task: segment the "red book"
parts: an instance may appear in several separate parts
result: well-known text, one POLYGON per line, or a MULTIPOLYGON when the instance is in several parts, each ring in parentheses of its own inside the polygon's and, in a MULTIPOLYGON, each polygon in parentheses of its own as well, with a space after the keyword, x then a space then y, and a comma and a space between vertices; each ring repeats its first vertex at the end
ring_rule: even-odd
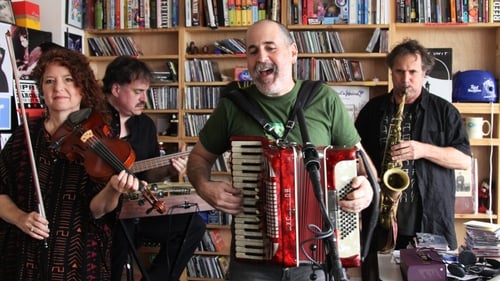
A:
POLYGON ((88 0, 85 2, 84 21, 84 28, 87 29, 94 29, 95 27, 95 10, 94 12, 95 4, 95 0, 88 0))
POLYGON ((221 233, 219 229, 209 229, 211 230, 207 230, 211 238, 217 252, 223 252, 225 249, 224 240, 221 233))

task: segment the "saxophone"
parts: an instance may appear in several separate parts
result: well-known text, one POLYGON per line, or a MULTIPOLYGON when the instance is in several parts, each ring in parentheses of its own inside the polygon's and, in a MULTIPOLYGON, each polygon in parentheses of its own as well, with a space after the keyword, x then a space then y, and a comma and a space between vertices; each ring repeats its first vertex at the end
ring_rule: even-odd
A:
POLYGON ((391 155, 391 147, 401 141, 401 124, 403 120, 403 113, 407 94, 405 89, 402 94, 402 98, 397 111, 393 117, 390 125, 383 158, 382 167, 383 174, 381 188, 379 215, 379 219, 378 224, 387 236, 385 244, 380 251, 387 252, 393 249, 395 245, 397 234, 397 222, 396 217, 399 200, 403 190, 408 188, 410 180, 408 174, 401 169, 402 163, 398 161, 393 161, 391 155))

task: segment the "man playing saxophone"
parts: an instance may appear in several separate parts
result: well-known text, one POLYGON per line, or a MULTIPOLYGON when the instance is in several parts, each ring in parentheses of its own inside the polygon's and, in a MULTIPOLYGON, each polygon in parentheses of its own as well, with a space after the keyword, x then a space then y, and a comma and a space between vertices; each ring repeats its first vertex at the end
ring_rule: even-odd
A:
MULTIPOLYGON (((431 71, 434 65, 434 57, 418 41, 407 39, 393 48, 388 55, 386 61, 391 73, 393 88, 389 94, 376 97, 370 100, 361 111, 356 121, 356 127, 362 139, 362 144, 373 161, 381 178, 394 163, 403 173, 392 171, 388 174, 408 180, 406 188, 400 188, 394 203, 395 244, 390 246, 396 249, 406 248, 417 232, 424 232, 442 235, 446 238, 450 249, 457 249, 457 243, 454 225, 454 209, 455 187, 454 169, 467 169, 471 162, 471 152, 468 137, 460 114, 452 104, 445 100, 428 92, 423 86, 425 76, 431 71)), ((387 246, 387 231, 381 231, 374 237, 372 254, 366 258, 362 267, 363 280, 378 280, 378 272, 377 251, 387 246)), ((399 188, 399 184, 392 184, 381 179, 381 199, 388 194, 384 189, 389 185, 394 185, 399 188)), ((381 212, 380 217, 386 221, 391 218, 390 214, 383 218, 381 212)), ((378 228, 384 228, 381 223, 378 228)))

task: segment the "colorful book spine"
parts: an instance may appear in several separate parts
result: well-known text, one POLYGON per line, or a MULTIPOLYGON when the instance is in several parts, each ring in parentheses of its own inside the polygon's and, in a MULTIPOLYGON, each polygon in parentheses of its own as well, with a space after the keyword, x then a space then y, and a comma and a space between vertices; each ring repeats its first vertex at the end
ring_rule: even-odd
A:
POLYGON ((258 1, 259 0, 249 0, 251 1, 252 17, 252 23, 258 22, 259 18, 258 1))
POLYGON ((242 6, 243 8, 242 1, 244 0, 235 0, 235 6, 236 24, 234 25, 238 26, 242 26, 242 19, 243 21, 242 14, 242 6))
POLYGON ((94 21, 95 25, 95 29, 103 29, 103 4, 101 0, 97 0, 95 3, 95 9, 94 7, 95 15, 94 13, 95 19, 94 21))
POLYGON ((478 13, 479 5, 478 0, 469 0, 468 3, 468 13, 469 23, 477 23, 479 18, 479 11, 478 13))
POLYGON ((235 0, 228 0, 228 12, 229 22, 229 26, 236 26, 236 7, 235 0))
POLYGON ((266 0, 258 0, 258 19, 261 20, 266 19, 266 0))

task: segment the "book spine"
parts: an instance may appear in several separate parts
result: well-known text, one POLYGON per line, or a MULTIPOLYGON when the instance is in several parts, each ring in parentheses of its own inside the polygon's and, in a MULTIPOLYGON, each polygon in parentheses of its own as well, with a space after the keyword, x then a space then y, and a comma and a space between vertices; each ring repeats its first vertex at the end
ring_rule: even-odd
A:
POLYGON ((193 21, 192 15, 193 11, 192 4, 192 0, 186 0, 185 3, 185 27, 191 27, 192 25, 192 19, 193 21))
POLYGON ((177 0, 172 0, 171 4, 173 4, 169 7, 171 7, 170 12, 169 10, 171 17, 170 15, 171 20, 170 24, 172 24, 168 27, 178 27, 180 19, 179 18, 179 3, 182 3, 177 0))
POLYGON ((120 4, 121 1, 119 0, 113 0, 111 1, 115 1, 114 4, 115 13, 114 18, 114 29, 121 29, 122 27, 120 25, 122 14, 122 8, 120 4))
MULTIPOLYGON (((201 15, 200 10, 200 1, 203 1, 201 0, 191 0, 192 2, 192 26, 200 26, 201 23, 200 18, 201 15)), ((188 1, 190 0, 186 0, 188 1)))
POLYGON ((235 0, 228 0, 228 10, 229 22, 229 26, 236 26, 236 7, 235 0))
POLYGON ((105 29, 115 29, 115 23, 114 25, 115 19, 115 0, 106 0, 105 3, 106 3, 105 6, 106 24, 105 29))
POLYGON ((489 13, 491 2, 494 0, 484 0, 483 9, 483 22, 486 23, 490 22, 490 13, 489 13))
POLYGON ((245 21, 244 25, 248 26, 252 24, 253 22, 253 17, 252 0, 246 0, 246 11, 245 9, 246 15, 246 23, 245 21))
POLYGON ((85 3, 85 13, 84 28, 87 29, 94 29, 95 27, 95 1, 93 0, 87 0, 85 3))
POLYGON ((147 28, 151 28, 150 22, 151 12, 150 1, 152 0, 144 0, 144 27, 147 28))
POLYGON ((95 3, 95 9, 94 7, 95 15, 94 13, 95 19, 95 28, 98 29, 103 29, 103 4, 101 0, 97 0, 95 3))
POLYGON ((478 5, 477 8, 477 22, 484 22, 484 0, 477 0, 478 5))
POLYGON ((225 27, 223 26, 228 26, 226 24, 224 12, 224 6, 225 4, 223 0, 215 0, 217 9, 216 7, 217 20, 218 26, 225 27))
POLYGON ((251 1, 252 19, 251 24, 257 22, 259 20, 258 1, 259 0, 249 0, 251 1))
POLYGON ((207 28, 208 27, 216 27, 214 24, 213 13, 213 9, 212 0, 203 0, 203 3, 202 3, 204 11, 205 19, 207 28))
POLYGON ((462 13, 463 23, 468 23, 469 21, 469 15, 468 2, 471 0, 462 0, 462 6, 463 6, 462 10, 463 14, 462 13))
POLYGON ((258 20, 261 20, 266 19, 266 0, 258 0, 258 20))
POLYGON ((229 25, 230 27, 229 17, 229 13, 228 0, 222 0, 222 5, 224 20, 224 26, 228 27, 229 25))
POLYGON ((374 49, 376 44, 379 39, 380 35, 380 28, 375 28, 373 32, 372 36, 365 50, 368 52, 373 52, 374 49))
POLYGON ((178 79, 177 69, 173 61, 168 61, 167 65, 168 67, 168 68, 172 74, 172 78, 175 83, 176 81, 177 83, 178 79))
POLYGON ((463 5, 461 0, 453 0, 455 1, 456 13, 456 22, 459 23, 463 23, 463 5))
POLYGON ((491 10, 490 22, 500 22, 500 0, 491 0, 491 7, 490 12, 491 10))
POLYGON ((212 2, 212 6, 213 16, 214 26, 216 27, 221 25, 219 25, 218 10, 218 5, 217 0, 211 0, 212 2))
POLYGON ((158 27, 157 22, 157 0, 150 0, 150 1, 149 5, 150 13, 149 20, 148 18, 150 28, 156 28, 158 27))
POLYGON ((241 26, 242 24, 242 1, 245 1, 243 0, 235 0, 235 26, 241 26))
POLYGON ((469 0, 468 3, 468 11, 469 23, 477 23, 478 21, 478 0, 469 0))
POLYGON ((279 1, 272 1, 271 11, 270 15, 270 19, 275 21, 279 21, 281 20, 280 15, 280 9, 281 5, 279 1))

